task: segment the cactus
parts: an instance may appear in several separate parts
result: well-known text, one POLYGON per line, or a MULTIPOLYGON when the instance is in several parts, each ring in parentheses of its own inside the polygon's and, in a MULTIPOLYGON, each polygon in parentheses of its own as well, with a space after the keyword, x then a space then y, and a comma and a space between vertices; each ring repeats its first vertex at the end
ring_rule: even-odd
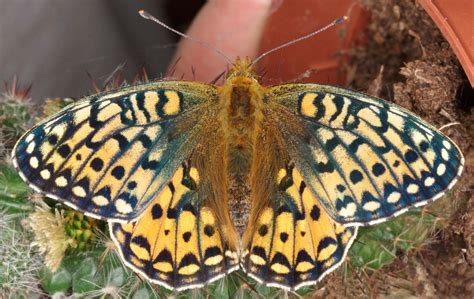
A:
POLYGON ((35 212, 29 215, 27 219, 29 225, 34 233, 34 241, 32 245, 38 248, 39 252, 44 256, 46 266, 52 271, 56 271, 59 267, 66 251, 70 247, 75 247, 75 240, 67 235, 65 229, 66 220, 63 211, 56 209, 53 212, 48 205, 44 202, 37 206, 35 212))
POLYGON ((38 120, 39 121, 58 112, 62 109, 70 104, 74 103, 76 101, 72 98, 61 98, 58 97, 54 98, 47 98, 44 103, 42 113, 39 115, 38 120))
POLYGON ((74 245, 72 250, 85 251, 91 248, 96 238, 96 235, 93 230, 97 227, 98 221, 92 218, 85 216, 81 213, 73 210, 68 209, 64 211, 65 222, 64 226, 66 234, 70 238, 74 240, 74 245))
POLYGON ((31 233, 23 229, 21 222, 21 214, 10 214, 3 209, 0 213, 0 298, 28 298, 36 294, 41 296, 42 292, 39 287, 39 282, 36 274, 41 265, 41 260, 37 255, 30 245, 32 237, 31 233))
POLYGON ((379 269, 393 262, 398 254, 407 252, 413 249, 419 248, 423 244, 429 241, 437 230, 447 225, 450 218, 455 212, 458 205, 449 194, 435 203, 425 207, 413 210, 384 223, 374 226, 360 228, 358 237, 349 252, 349 257, 352 267, 365 269, 363 268, 379 269))
POLYGON ((1 210, 10 214, 23 214, 27 212, 31 212, 33 210, 33 206, 27 199, 29 188, 27 184, 21 179, 13 167, 4 162, 0 162, 0 210, 1 210))
POLYGON ((10 87, 6 83, 6 91, 0 94, 0 135, 3 146, 7 151, 11 149, 16 141, 25 130, 27 122, 31 119, 30 102, 29 94, 31 86, 25 89, 20 88, 17 80, 15 77, 10 87))

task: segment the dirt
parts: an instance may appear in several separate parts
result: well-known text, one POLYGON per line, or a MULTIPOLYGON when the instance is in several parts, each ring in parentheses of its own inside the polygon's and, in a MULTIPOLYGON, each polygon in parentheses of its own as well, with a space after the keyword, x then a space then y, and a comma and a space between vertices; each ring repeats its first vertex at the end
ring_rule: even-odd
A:
POLYGON ((353 288, 341 289, 338 279, 332 277, 327 280, 329 284, 315 293, 315 297, 381 297, 385 298, 406 297, 425 297, 472 298, 474 291, 474 194, 473 190, 474 144, 474 97, 472 88, 467 78, 449 45, 428 15, 414 0, 362 0, 371 15, 365 38, 367 41, 364 47, 359 47, 352 50, 348 73, 358 75, 349 78, 351 88, 369 93, 396 103, 414 112, 430 123, 439 128, 459 145, 466 159, 464 174, 450 195, 456 208, 447 226, 437 233, 429 243, 406 255, 399 256, 394 264, 377 271, 361 271, 351 278, 346 274, 346 283, 353 288))

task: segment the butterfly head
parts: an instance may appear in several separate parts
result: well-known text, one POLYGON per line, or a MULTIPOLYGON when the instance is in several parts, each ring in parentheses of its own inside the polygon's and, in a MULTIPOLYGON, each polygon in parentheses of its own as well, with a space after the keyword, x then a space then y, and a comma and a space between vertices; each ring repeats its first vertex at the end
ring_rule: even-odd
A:
POLYGON ((227 80, 231 80, 232 78, 239 77, 243 77, 250 78, 256 80, 257 80, 259 76, 257 75, 256 71, 253 67, 252 60, 248 57, 242 58, 238 57, 235 62, 234 62, 232 67, 228 72, 226 76, 227 80))

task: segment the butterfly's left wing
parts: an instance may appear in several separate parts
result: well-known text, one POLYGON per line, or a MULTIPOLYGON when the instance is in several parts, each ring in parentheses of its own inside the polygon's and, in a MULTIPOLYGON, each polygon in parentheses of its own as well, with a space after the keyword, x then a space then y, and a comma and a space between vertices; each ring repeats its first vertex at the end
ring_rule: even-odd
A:
POLYGON ((266 94, 270 117, 278 126, 287 149, 308 186, 324 208, 334 220, 342 224, 355 225, 365 225, 381 222, 392 216, 402 213, 409 208, 425 204, 440 197, 454 185, 463 168, 463 157, 458 147, 446 136, 407 110, 379 99, 339 88, 312 84, 291 84, 272 87, 266 94))

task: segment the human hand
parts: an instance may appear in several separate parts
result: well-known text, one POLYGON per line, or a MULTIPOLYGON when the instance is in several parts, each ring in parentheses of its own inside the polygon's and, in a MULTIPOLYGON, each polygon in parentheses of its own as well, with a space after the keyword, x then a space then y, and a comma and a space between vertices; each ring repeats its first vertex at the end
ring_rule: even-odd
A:
MULTIPOLYGON (((204 41, 224 53, 232 62, 238 57, 246 57, 255 58, 259 49, 259 44, 266 19, 272 7, 272 0, 209 0, 197 15, 187 33, 191 37, 204 41)), ((168 74, 174 77, 203 82, 210 82, 227 69, 230 62, 216 52, 192 40, 184 38, 180 42, 177 50, 168 69, 168 74)))

